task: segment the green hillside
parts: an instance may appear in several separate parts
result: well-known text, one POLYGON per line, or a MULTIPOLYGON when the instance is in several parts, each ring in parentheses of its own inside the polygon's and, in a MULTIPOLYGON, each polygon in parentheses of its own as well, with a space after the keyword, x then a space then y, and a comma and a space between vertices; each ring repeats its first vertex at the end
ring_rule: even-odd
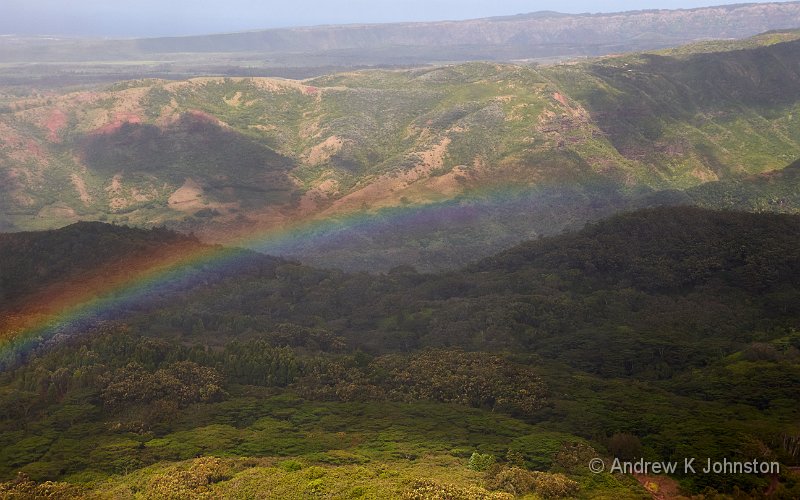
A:
MULTIPOLYGON (((651 200, 693 199, 706 189, 717 193, 697 196, 703 206, 727 208, 726 197, 747 196, 735 187, 754 175, 779 171, 800 157, 798 106, 800 43, 791 31, 723 44, 697 45, 673 52, 636 54, 548 66, 478 63, 399 70, 367 70, 333 74, 302 81, 271 78, 198 78, 185 81, 134 80, 91 91, 17 94, 10 90, 0 97, 0 192, 0 227, 10 230, 48 229, 87 219, 147 226, 163 225, 217 242, 277 228, 302 228, 307 221, 326 221, 352 237, 339 239, 340 246, 289 245, 276 251, 324 267, 382 270, 409 263, 423 270, 454 268, 539 234, 551 234, 651 200), (455 205, 474 215, 465 218, 443 216, 427 231, 418 226, 401 224, 381 233, 365 232, 348 222, 352 216, 378 226, 402 213, 453 211, 455 205)), ((765 207, 759 200, 740 200, 735 208, 765 207)))
POLYGON ((800 206, 800 193, 797 188, 800 183, 800 162, 796 162, 782 170, 734 180, 713 182, 698 186, 688 191, 689 196, 698 204, 708 207, 714 206, 729 209, 744 210, 758 212, 766 211, 788 213, 797 213, 800 206))
MULTIPOLYGON (((46 491, 101 498, 246 497, 268 491, 283 497, 426 498, 449 491, 450 498, 509 498, 531 494, 540 497, 645 498, 653 484, 703 494, 763 494, 773 479, 756 475, 678 475, 636 481, 628 475, 588 472, 591 457, 682 461, 684 457, 775 460, 786 472, 773 480, 777 498, 794 498, 799 484, 786 467, 797 464, 797 408, 800 284, 800 219, 795 215, 753 214, 664 207, 620 215, 569 234, 529 242, 457 272, 421 275, 405 268, 381 275, 321 270, 245 252, 235 266, 204 266, 198 279, 151 289, 152 297, 129 302, 114 310, 114 322, 80 326, 56 345, 33 351, 0 373, 0 475, 4 494, 42 494, 46 491)), ((98 225, 80 225, 48 233, 4 235, 2 259, 40 272, 39 288, 51 279, 66 283, 87 278, 85 271, 47 278, 49 268, 64 269, 63 260, 79 263, 108 239, 122 267, 130 248, 187 244, 176 235, 98 225)), ((10 274, 0 281, 10 291, 27 278, 10 274)), ((23 303, 36 299, 37 290, 17 295, 23 303)))

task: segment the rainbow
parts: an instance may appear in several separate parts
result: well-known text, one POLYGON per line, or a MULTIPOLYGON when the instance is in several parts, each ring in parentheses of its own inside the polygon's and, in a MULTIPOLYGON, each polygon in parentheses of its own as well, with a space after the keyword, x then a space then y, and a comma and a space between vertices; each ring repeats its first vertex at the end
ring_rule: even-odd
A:
POLYGON ((357 232, 370 232, 402 227, 427 227, 433 221, 470 222, 488 207, 496 209, 522 202, 540 201, 559 189, 502 187, 471 192, 453 199, 426 204, 388 208, 372 212, 361 211, 322 219, 309 219, 297 221, 284 227, 267 229, 244 237, 233 238, 224 245, 193 245, 142 261, 130 260, 116 265, 124 271, 116 276, 101 272, 87 280, 88 285, 78 290, 63 290, 50 297, 37 297, 37 302, 47 301, 45 305, 32 306, 31 311, 9 321, 0 335, 0 370, 39 346, 51 344, 62 338, 90 330, 93 324, 105 319, 117 319, 127 309, 164 290, 166 286, 177 287, 189 284, 203 272, 210 269, 223 271, 235 265, 246 253, 242 248, 275 255, 289 255, 299 248, 326 244, 330 245, 357 232))

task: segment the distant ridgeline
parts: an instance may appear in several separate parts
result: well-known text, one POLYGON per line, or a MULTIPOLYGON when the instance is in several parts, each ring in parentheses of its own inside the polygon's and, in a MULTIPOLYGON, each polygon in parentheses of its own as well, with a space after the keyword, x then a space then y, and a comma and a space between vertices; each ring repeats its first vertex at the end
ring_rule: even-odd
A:
MULTIPOLYGON (((36 481, 60 480, 59 487, 85 493, 98 485, 157 494, 167 483, 173 488, 246 488, 235 478, 264 472, 278 491, 321 465, 329 488, 342 488, 350 467, 412 467, 412 476, 477 488, 480 475, 461 476, 474 449, 487 456, 470 459, 499 461, 479 486, 508 492, 508 475, 517 477, 513 491, 541 491, 553 480, 567 490, 641 492, 636 482, 589 474, 583 464, 596 455, 645 456, 678 461, 685 456, 749 459, 766 455, 786 465, 797 464, 799 431, 793 424, 800 370, 800 216, 716 211, 687 207, 644 209, 591 224, 577 232, 527 242, 458 271, 425 275, 403 266, 381 275, 323 270, 250 252, 213 247, 162 229, 144 230, 84 222, 60 230, 0 235, 0 315, 3 319, 3 369, 0 382, 0 481, 22 470, 31 477, 0 484, 0 491, 40 488, 36 481), (207 467, 209 463, 223 471, 198 478, 167 473, 163 467, 207 467), (202 455, 227 456, 201 463, 169 464, 202 455), (293 457, 297 465, 276 466, 274 456, 293 457)), ((769 477, 713 475, 682 477, 686 491, 766 491, 769 477)), ((369 485, 385 493, 411 487, 402 475, 369 485)), ((782 476, 778 482, 791 498, 795 482, 782 476)))
POLYGON ((324 267, 351 270, 388 270, 398 265, 412 265, 421 270, 454 269, 531 238, 575 228, 618 211, 663 204, 696 204, 707 207, 793 213, 798 210, 795 174, 800 153, 800 64, 798 31, 770 32, 750 39, 697 43, 675 49, 542 67, 481 63, 391 71, 377 70, 332 74, 302 81, 273 78, 197 78, 185 81, 146 79, 117 83, 102 89, 40 94, 15 87, 0 96, 0 227, 7 231, 57 228, 83 219, 151 227, 163 225, 211 241, 235 246, 248 239, 254 249, 324 267))
POLYGON ((123 40, 74 40, 49 37, 3 37, 0 41, 0 62, 158 61, 163 64, 186 61, 229 70, 249 63, 274 67, 298 66, 417 65, 441 61, 539 59, 602 55, 675 46, 698 40, 743 38, 770 30, 797 28, 800 24, 800 5, 796 2, 730 5, 681 10, 643 10, 617 13, 571 14, 540 12, 512 16, 458 21, 350 25, 289 28, 212 35, 123 40))

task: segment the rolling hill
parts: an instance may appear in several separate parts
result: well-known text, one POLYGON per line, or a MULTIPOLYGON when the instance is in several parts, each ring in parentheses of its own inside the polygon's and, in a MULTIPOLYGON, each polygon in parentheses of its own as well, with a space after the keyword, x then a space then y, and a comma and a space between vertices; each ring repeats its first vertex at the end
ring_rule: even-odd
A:
POLYGON ((690 45, 682 50, 611 57, 544 67, 481 63, 399 70, 375 70, 338 73, 301 81, 272 78, 197 78, 185 81, 133 80, 94 90, 2 95, 0 164, 2 224, 6 229, 52 228, 80 220, 104 220, 148 226, 164 224, 217 242, 279 230, 318 237, 315 245, 296 244, 290 237, 263 250, 299 257, 323 266, 382 269, 412 262, 425 270, 458 265, 538 234, 551 234, 618 210, 686 196, 652 195, 660 191, 693 190, 708 182, 729 187, 752 175, 780 170, 800 157, 800 138, 796 122, 800 76, 800 43, 797 32, 779 32, 737 42, 690 45), (419 216, 429 221, 429 231, 420 231, 419 216))
MULTIPOLYGON (((144 298, 109 283, 96 294, 122 294, 108 317, 102 309, 87 322, 54 324, 54 341, 18 351, 0 371, 0 492, 6 495, 57 493, 62 497, 245 496, 267 490, 290 499, 312 495, 427 498, 441 491, 457 498, 511 498, 533 492, 550 497, 644 498, 653 481, 688 494, 761 494, 769 488, 787 499, 797 495, 797 479, 787 467, 797 463, 798 318, 799 216, 715 211, 683 207, 644 210, 616 216, 568 234, 527 242, 458 271, 423 275, 406 268, 381 275, 321 270, 251 252, 241 252, 236 266, 188 263, 197 278, 181 283, 165 279, 144 298), (724 474, 631 477, 619 474, 591 474, 586 465, 591 458, 616 456, 681 461, 687 456, 780 461, 784 472, 777 476, 724 474)), ((40 296, 53 284, 82 287, 109 262, 136 273, 128 264, 151 252, 198 247, 198 242, 165 230, 141 230, 96 223, 83 223, 53 231, 1 235, 0 259, 16 265, 0 268, 3 290, 16 291, 15 314, 37 309, 40 296)), ((6 330, 1 352, 6 356, 17 339, 6 330)))

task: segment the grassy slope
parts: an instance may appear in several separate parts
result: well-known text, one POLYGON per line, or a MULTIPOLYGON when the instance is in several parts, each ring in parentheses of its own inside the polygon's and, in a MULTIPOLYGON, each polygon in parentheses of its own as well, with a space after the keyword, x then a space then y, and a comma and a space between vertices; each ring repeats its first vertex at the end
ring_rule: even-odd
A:
POLYGON ((528 238, 555 233, 627 208, 651 204, 696 203, 705 206, 795 212, 791 185, 774 175, 783 195, 770 202, 752 190, 750 176, 781 169, 800 157, 797 99, 799 42, 794 31, 737 41, 698 44, 670 52, 611 57, 577 64, 535 67, 478 63, 395 71, 375 70, 335 74, 302 81, 273 79, 203 78, 180 82, 142 80, 119 83, 97 92, 2 97, 0 165, 0 227, 11 229, 47 229, 86 219, 150 226, 163 224, 216 242, 313 217, 332 220, 353 212, 368 217, 366 226, 342 219, 325 231, 314 230, 273 251, 319 266, 382 271, 406 263, 425 271, 459 267, 528 238))
MULTIPOLYGON (((630 186, 685 188, 714 179, 781 168, 800 156, 796 126, 797 42, 775 43, 769 38, 749 42, 746 49, 709 54, 685 53, 620 57, 583 64, 536 68, 481 64, 403 71, 367 71, 327 76, 304 82, 239 79, 200 79, 182 83, 143 81, 117 85, 103 92, 8 101, 1 121, 8 146, 4 149, 4 173, 9 178, 6 218, 25 227, 57 224, 65 218, 108 216, 122 212, 136 222, 182 219, 182 214, 166 207, 166 199, 190 172, 203 187, 215 181, 212 173, 198 167, 196 157, 180 156, 155 173, 150 166, 170 158, 162 148, 139 148, 124 159, 97 152, 106 162, 101 166, 86 153, 87 141, 97 149, 108 144, 86 135, 129 119, 164 125, 164 139, 182 146, 181 132, 163 124, 191 110, 200 110, 230 127, 230 140, 250 140, 281 153, 302 191, 323 185, 321 209, 345 195, 382 179, 381 174, 399 176, 421 166, 422 172, 390 184, 396 192, 355 196, 356 207, 398 205, 401 198, 411 202, 426 202, 491 183, 540 184, 544 182, 586 183, 596 175, 630 186), (111 176, 120 171, 125 209, 112 209, 111 176), (74 174, 82 179, 89 196, 81 201, 79 188, 67 189, 74 174), (428 155, 445 141, 450 141, 439 152, 428 155)), ((233 153, 205 159, 234 182, 254 183, 233 153)), ((205 193, 201 202, 216 206, 226 201, 220 193, 205 193)), ((211 130, 205 141, 218 140, 211 130)), ((285 206, 290 199, 277 200, 285 206)))
MULTIPOLYGON (((800 381, 797 360, 797 216, 719 213, 695 209, 661 209, 617 217, 574 234, 528 243, 459 273, 426 276, 400 271, 388 276, 345 275, 272 260, 217 277, 213 270, 188 293, 176 289, 151 312, 135 304, 128 309, 130 328, 151 338, 113 328, 103 335, 75 338, 62 347, 33 356, 25 366, 1 373, 0 472, 8 480, 20 469, 36 480, 57 479, 80 485, 105 496, 146 497, 161 493, 245 495, 256 490, 274 489, 299 498, 317 492, 323 496, 383 497, 412 489, 414 480, 425 478, 462 487, 486 485, 487 478, 466 468, 473 450, 503 458, 508 448, 521 453, 527 467, 566 473, 582 485, 580 497, 640 497, 644 492, 627 477, 588 474, 584 461, 614 449, 608 437, 617 432, 637 436, 647 457, 680 461, 685 456, 747 456, 765 451, 788 464, 798 458, 780 444, 797 435, 794 393, 800 381), (498 411, 422 401, 394 401, 368 395, 388 377, 375 363, 385 351, 406 350, 415 337, 415 346, 499 350, 507 360, 531 368, 547 387, 545 406, 513 417, 498 411), (288 321, 325 328, 347 340, 349 353, 321 352, 307 345, 292 348, 303 374, 340 362, 348 369, 332 378, 336 396, 320 397, 318 382, 240 384, 233 373, 246 364, 220 350, 229 339, 263 338, 268 344, 279 323, 288 321), (106 403, 107 377, 135 360, 151 372, 187 358, 225 373, 226 398, 176 407, 168 401, 134 402, 116 409, 106 403), (588 443, 596 449, 573 463, 558 454, 566 443, 588 443), (198 455, 224 457, 222 463, 191 460, 198 455)), ((103 226, 79 226, 39 236, 80 255, 103 226)), ((765 488, 764 478, 707 476, 681 478, 689 488, 765 488)), ((6 245, 7 254, 47 265, 48 246, 6 245)), ((110 235, 129 240, 120 250, 159 239, 157 233, 108 228, 110 235)), ((260 362, 261 369, 273 369, 278 361, 260 362)), ((10 235, 8 241, 32 239, 30 235, 10 235)), ((245 352, 264 348, 245 343, 245 352)), ((11 287, 18 276, 2 280, 11 287)))
POLYGON ((646 167, 644 173, 655 186, 685 188, 707 181, 739 174, 760 172, 779 169, 795 160, 798 138, 794 121, 796 112, 798 71, 795 62, 797 42, 792 41, 763 47, 742 49, 719 53, 690 53, 673 57, 652 54, 614 58, 590 64, 584 69, 561 67, 555 70, 568 90, 586 105, 617 150, 626 157, 646 167))

